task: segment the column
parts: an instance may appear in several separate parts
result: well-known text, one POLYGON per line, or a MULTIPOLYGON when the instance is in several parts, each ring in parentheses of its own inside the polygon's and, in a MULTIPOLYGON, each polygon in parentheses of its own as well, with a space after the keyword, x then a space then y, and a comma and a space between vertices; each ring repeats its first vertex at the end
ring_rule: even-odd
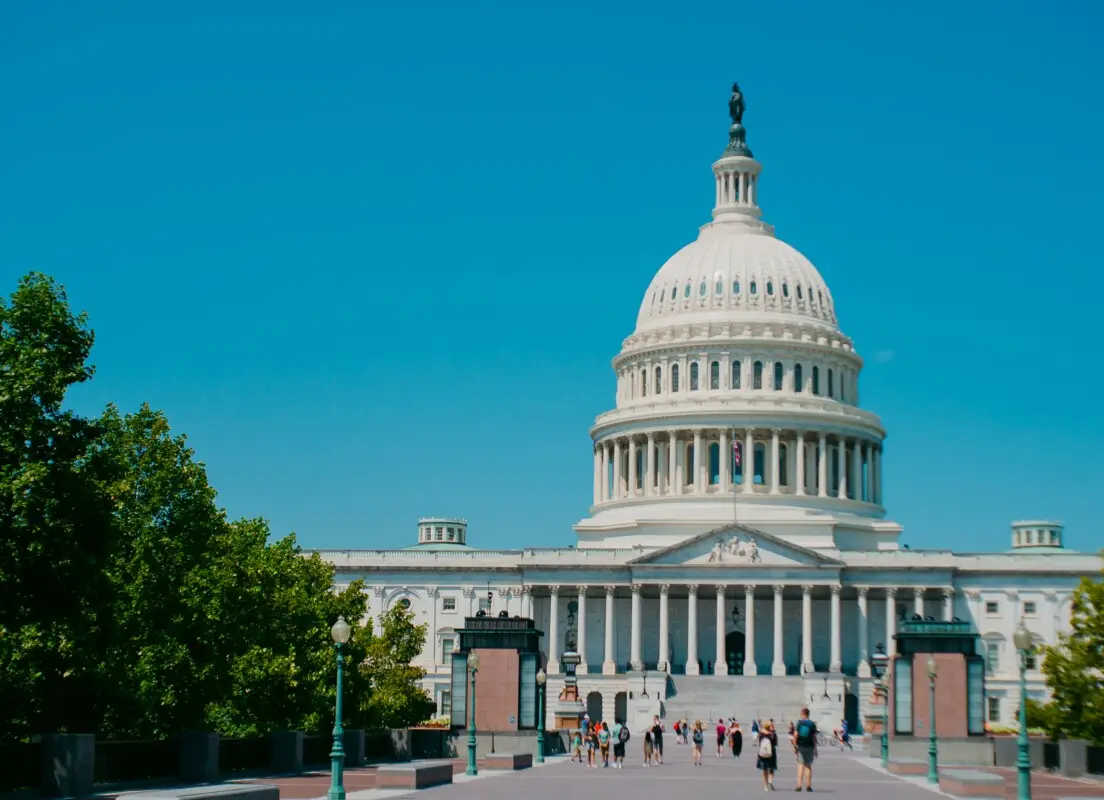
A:
POLYGON ((852 468, 851 479, 851 489, 853 497, 856 501, 863 501, 862 485, 862 468, 861 445, 858 441, 854 441, 851 453, 852 468))
POLYGON ((774 594, 774 639, 772 671, 772 676, 786 676, 786 669, 783 653, 783 594, 784 586, 780 585, 773 586, 774 594))
POLYGON ((703 464, 702 451, 702 431, 697 428, 694 432, 693 461, 693 472, 694 494, 704 494, 704 487, 702 479, 703 464))
POLYGON ((686 675, 700 675, 700 670, 698 660, 697 623, 697 585, 691 584, 687 586, 688 596, 687 656, 686 675))
POLYGON ((670 673, 669 652, 669 585, 663 584, 658 587, 660 592, 659 605, 659 651, 657 665, 660 670, 670 673))
POLYGON ((657 455, 657 477, 655 493, 659 496, 667 495, 669 479, 666 473, 667 457, 667 442, 661 441, 657 443, 658 452, 657 455))
POLYGON ((776 428, 772 429, 771 452, 770 493, 775 495, 780 493, 780 430, 776 428))
POLYGON ((603 441, 602 448, 601 485, 601 496, 604 501, 611 499, 609 471, 610 456, 609 443, 603 441))
POLYGON ((577 586, 578 596, 577 595, 578 606, 577 647, 581 660, 577 668, 577 674, 584 675, 588 673, 587 656, 586 627, 586 586, 577 586))
POLYGON ((622 481, 621 477, 622 473, 621 444, 620 439, 615 439, 613 443, 613 457, 614 461, 613 468, 613 486, 612 499, 617 500, 623 496, 622 487, 622 481))
POLYGON ((869 625, 868 602, 868 587, 858 587, 858 649, 859 653, 858 672, 858 677, 863 678, 871 677, 869 657, 869 625))
POLYGON ((873 473, 872 454, 873 450, 870 443, 865 443, 863 447, 863 461, 866 466, 866 472, 864 480, 865 491, 864 492, 865 501, 869 503, 874 503, 873 490, 873 473))
POLYGON ((560 650, 559 625, 558 617, 559 613, 559 585, 550 585, 549 589, 550 597, 548 641, 547 654, 547 674, 558 674, 560 670, 559 661, 560 650))
POLYGON ((818 438, 818 491, 817 493, 819 497, 827 497, 827 477, 828 473, 827 466, 827 438, 825 434, 821 433, 818 438))
POLYGON ((830 672, 837 673, 842 672, 841 655, 841 587, 837 585, 831 587, 831 627, 830 672))
POLYGON ((914 614, 919 615, 922 619, 925 615, 925 606, 924 604, 926 589, 922 587, 916 587, 914 590, 914 614))
POLYGON ((755 458, 754 449, 754 432, 751 428, 745 430, 745 443, 742 455, 742 471, 743 477, 742 492, 745 494, 752 494, 754 487, 754 462, 755 458))
POLYGON ((644 496, 651 496, 657 492, 658 486, 658 482, 656 478, 656 466, 655 441, 653 433, 648 433, 646 444, 647 448, 646 459, 646 468, 644 482, 644 496))
POLYGON ((805 451, 805 446, 804 433, 799 430, 796 434, 795 446, 796 464, 796 479, 795 494, 799 496, 805 495, 806 482, 805 451))
POLYGON ((637 455, 637 444, 634 436, 630 436, 628 450, 628 484, 626 496, 631 498, 636 496, 638 484, 637 455))
POLYGON ((757 675, 757 669, 755 659, 755 609, 754 598, 755 586, 747 585, 745 589, 745 646, 744 675, 757 675))
POLYGON ((630 661, 633 670, 643 670, 643 664, 641 649, 641 585, 635 584, 630 587, 631 591, 631 617, 630 640, 630 661))
POLYGON ((678 436, 675 430, 668 431, 668 474, 667 478, 668 488, 668 494, 675 495, 681 493, 681 487, 678 482, 677 468, 678 448, 678 436))
POLYGON ((725 621, 725 605, 726 587, 720 584, 716 589, 716 615, 715 638, 715 648, 716 654, 714 662, 714 675, 727 675, 727 665, 725 643, 726 626, 725 621))
POLYGON ((732 453, 729 441, 729 430, 726 428, 722 428, 719 433, 720 488, 720 491, 725 492, 729 491, 731 484, 732 453))
POLYGON ((943 589, 944 607, 943 615, 945 621, 951 622, 954 618, 954 606, 955 590, 951 587, 946 587, 943 589))
POLYGON ((894 637, 896 632, 896 587, 886 587, 886 633, 885 652, 891 657, 896 655, 896 645, 894 637))
POLYGON ((614 652, 615 600, 616 587, 608 584, 605 588, 606 595, 605 608, 605 627, 604 658, 602 668, 602 674, 615 674, 617 665, 614 652))
POLYGON ((881 449, 877 447, 872 448, 873 474, 873 490, 874 500, 876 504, 881 505, 883 500, 882 493, 882 477, 881 473, 882 465, 881 449))
POLYGON ((836 496, 840 499, 846 499, 847 495, 846 457, 846 442, 841 438, 838 443, 836 454, 836 461, 838 476, 838 484, 836 496))
POLYGON ((802 585, 802 673, 812 673, 815 669, 813 661, 812 646, 812 612, 811 601, 812 585, 802 585))
POLYGON ((601 502, 600 486, 601 464, 601 454, 597 443, 594 448, 594 465, 593 498, 593 504, 596 505, 601 502))

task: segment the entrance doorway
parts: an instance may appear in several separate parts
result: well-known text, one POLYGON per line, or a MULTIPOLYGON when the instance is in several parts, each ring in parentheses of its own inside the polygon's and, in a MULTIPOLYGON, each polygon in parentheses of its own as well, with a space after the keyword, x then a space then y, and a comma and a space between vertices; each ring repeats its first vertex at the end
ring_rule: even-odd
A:
POLYGON ((742 675, 744 671, 745 645, 745 634, 737 630, 727 634, 725 638, 725 649, 727 669, 727 674, 732 675, 742 675))

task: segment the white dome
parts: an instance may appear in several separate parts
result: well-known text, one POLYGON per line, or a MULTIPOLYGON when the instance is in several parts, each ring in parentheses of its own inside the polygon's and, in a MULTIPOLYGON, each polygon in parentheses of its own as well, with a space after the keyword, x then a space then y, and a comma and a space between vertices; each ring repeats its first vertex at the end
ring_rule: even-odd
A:
POLYGON ((636 334, 676 325, 713 322, 769 321, 772 316, 784 321, 794 315, 813 320, 836 330, 837 320, 831 294, 824 280, 811 262, 795 249, 771 235, 750 230, 746 226, 715 222, 703 227, 697 240, 677 251, 655 275, 643 300, 638 316, 636 334))

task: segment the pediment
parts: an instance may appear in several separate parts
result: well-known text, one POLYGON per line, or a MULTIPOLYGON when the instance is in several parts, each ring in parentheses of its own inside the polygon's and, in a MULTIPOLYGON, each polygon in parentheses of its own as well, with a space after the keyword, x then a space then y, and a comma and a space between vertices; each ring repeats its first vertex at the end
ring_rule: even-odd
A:
POLYGON ((692 566, 709 568, 803 566, 843 566, 843 562, 807 548, 796 545, 769 533, 742 525, 733 524, 704 533, 634 559, 629 563, 633 565, 670 566, 692 566))

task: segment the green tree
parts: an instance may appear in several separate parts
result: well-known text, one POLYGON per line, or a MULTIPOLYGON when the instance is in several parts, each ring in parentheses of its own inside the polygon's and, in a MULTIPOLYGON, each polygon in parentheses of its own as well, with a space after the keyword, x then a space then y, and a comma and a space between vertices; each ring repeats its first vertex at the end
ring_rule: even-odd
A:
POLYGON ((1051 695, 1052 712, 1061 722, 1061 732, 1071 738, 1087 739, 1098 745, 1104 745, 1104 581, 1083 578, 1072 596, 1070 632, 1062 636, 1058 645, 1046 648, 1042 667, 1051 695))
POLYGON ((410 663, 421 653, 426 641, 427 625, 415 625, 412 614, 398 606, 394 606, 383 616, 381 630, 370 638, 367 649, 367 658, 360 671, 370 679, 369 691, 358 698, 358 723, 366 728, 398 728, 418 724, 431 718, 436 709, 435 703, 419 684, 426 671, 410 663))
POLYGON ((102 496, 88 470, 98 426, 62 407, 69 388, 91 379, 94 369, 86 363, 94 340, 85 315, 72 314, 63 288, 46 276, 34 272, 22 279, 9 299, 0 298, 0 737, 22 737, 38 730, 93 730, 101 707, 97 678, 97 659, 111 589, 103 569, 113 544, 110 502, 102 496))

